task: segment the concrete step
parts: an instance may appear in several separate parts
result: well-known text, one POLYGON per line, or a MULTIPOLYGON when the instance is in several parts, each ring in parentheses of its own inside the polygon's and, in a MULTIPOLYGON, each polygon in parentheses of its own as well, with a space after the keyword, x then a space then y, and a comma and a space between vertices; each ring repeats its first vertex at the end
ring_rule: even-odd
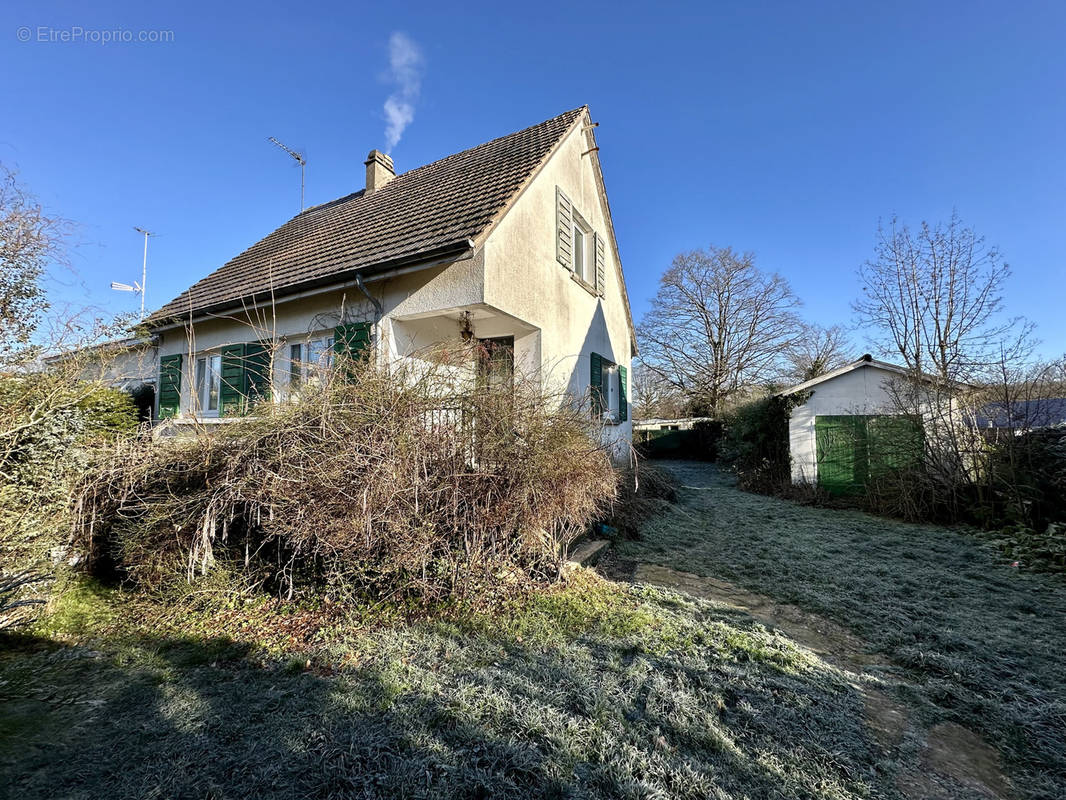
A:
POLYGON ((610 545, 610 540, 586 540, 580 543, 577 547, 569 556, 567 563, 567 567, 589 567, 595 565, 599 559, 610 545))

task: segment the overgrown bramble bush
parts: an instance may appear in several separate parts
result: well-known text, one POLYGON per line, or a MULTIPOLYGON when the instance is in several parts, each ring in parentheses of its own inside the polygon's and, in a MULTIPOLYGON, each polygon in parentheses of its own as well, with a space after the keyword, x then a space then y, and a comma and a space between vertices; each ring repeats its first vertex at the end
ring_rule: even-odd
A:
POLYGON ((52 572, 55 555, 66 546, 70 531, 69 498, 74 485, 80 481, 92 450, 133 432, 137 427, 136 411, 128 395, 97 383, 80 381, 63 369, 46 372, 22 373, 0 378, 0 561, 0 627, 18 620, 12 609, 25 610, 35 587, 52 572))
POLYGON ((146 589, 195 579, 219 568, 263 588, 287 594, 328 588, 333 595, 414 596, 428 600, 467 595, 489 586, 556 577, 566 548, 614 498, 615 480, 608 453, 586 411, 521 385, 458 395, 451 386, 452 364, 390 372, 366 364, 340 365, 323 383, 306 386, 296 400, 258 405, 255 415, 198 435, 124 442, 102 457, 78 493, 76 536, 94 569, 112 569, 146 589))

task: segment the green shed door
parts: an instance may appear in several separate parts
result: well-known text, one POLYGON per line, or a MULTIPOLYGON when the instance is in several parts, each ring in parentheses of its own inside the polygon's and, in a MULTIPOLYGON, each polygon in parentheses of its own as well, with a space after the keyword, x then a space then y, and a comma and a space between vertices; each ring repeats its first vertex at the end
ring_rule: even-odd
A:
POLYGON ((924 446, 924 433, 920 420, 910 416, 898 415, 871 416, 867 423, 869 473, 871 477, 881 477, 902 470, 912 469, 920 465, 924 446))
POLYGON ((920 420, 901 415, 826 415, 815 418, 816 452, 819 485, 830 493, 845 494, 862 490, 869 479, 878 479, 920 464, 924 441, 924 435, 920 420))
POLYGON ((826 415, 815 417, 816 455, 819 486, 832 494, 845 494, 860 490, 865 483, 866 461, 866 429, 864 417, 845 415, 826 415))

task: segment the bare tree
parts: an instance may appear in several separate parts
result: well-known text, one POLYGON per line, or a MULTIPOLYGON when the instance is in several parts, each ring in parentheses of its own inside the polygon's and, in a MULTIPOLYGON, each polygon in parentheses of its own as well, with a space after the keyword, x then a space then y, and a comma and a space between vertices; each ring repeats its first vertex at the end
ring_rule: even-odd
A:
POLYGON ((766 274, 755 267, 752 254, 739 254, 728 248, 712 248, 679 254, 660 280, 660 288, 638 330, 645 365, 686 395, 693 413, 718 414, 729 400, 743 390, 777 376, 782 372, 785 352, 796 343, 803 326, 794 312, 800 303, 786 280, 776 273, 766 274))
POLYGON ((684 397, 675 386, 666 380, 657 372, 638 361, 634 365, 632 382, 634 391, 634 417, 638 419, 661 418, 675 418, 683 416, 686 412, 684 397))
POLYGON ((47 215, 35 198, 20 185, 14 172, 0 164, 0 362, 10 361, 15 352, 27 346, 43 312, 48 308, 42 282, 48 263, 57 255, 63 232, 64 222, 47 215))
POLYGON ((887 229, 880 225, 875 257, 860 268, 859 274, 863 284, 862 297, 853 305, 861 321, 877 331, 878 343, 884 354, 898 355, 915 373, 930 373, 946 380, 970 380, 1005 357, 1020 358, 1028 354, 1032 325, 1003 316, 1002 292, 1011 273, 996 247, 990 246, 953 213, 948 223, 932 226, 924 221, 916 232, 894 218, 887 229))
POLYGON ((816 324, 805 324, 803 334, 793 344, 786 355, 792 367, 787 377, 798 383, 813 379, 844 365, 849 359, 847 334, 841 326, 835 325, 827 328, 816 324))

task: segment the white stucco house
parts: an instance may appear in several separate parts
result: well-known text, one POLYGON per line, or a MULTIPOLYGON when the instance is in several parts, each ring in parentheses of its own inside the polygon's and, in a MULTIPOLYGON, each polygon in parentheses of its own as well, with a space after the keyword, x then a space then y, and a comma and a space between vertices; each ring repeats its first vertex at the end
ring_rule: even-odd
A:
POLYGON ((905 467, 917 461, 922 452, 928 420, 922 402, 914 415, 901 412, 900 389, 909 374, 903 367, 874 359, 868 354, 853 362, 778 393, 778 397, 792 397, 800 402, 791 410, 788 435, 793 483, 814 483, 831 492, 842 493, 861 488, 878 470, 905 467))
POLYGON ((536 375, 546 388, 589 399, 594 417, 603 422, 605 434, 620 443, 629 441, 629 364, 635 352, 634 329, 589 108, 584 106, 518 132, 397 175, 391 157, 373 149, 366 160, 366 186, 340 199, 307 209, 187 289, 146 320, 159 349, 156 418, 211 423, 242 412, 249 397, 283 402, 308 369, 319 368, 333 352, 370 350, 381 365, 418 356, 437 344, 475 339, 492 352, 491 369, 536 375))

